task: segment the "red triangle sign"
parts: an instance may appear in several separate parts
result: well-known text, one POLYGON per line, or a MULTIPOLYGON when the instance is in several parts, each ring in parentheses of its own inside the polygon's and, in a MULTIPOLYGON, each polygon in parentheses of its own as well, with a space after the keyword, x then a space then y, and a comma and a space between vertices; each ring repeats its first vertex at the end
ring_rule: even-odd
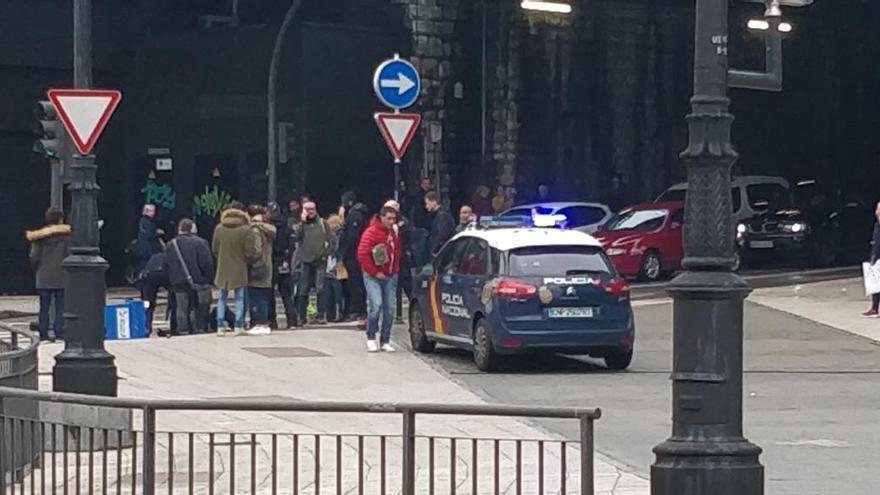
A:
POLYGON ((419 126, 421 119, 420 114, 402 113, 375 113, 374 118, 378 127, 396 161, 400 161, 407 150, 419 126))
POLYGON ((58 89, 52 89, 48 91, 48 96, 56 110, 64 126, 71 137, 77 149, 83 156, 90 153, 122 98, 121 92, 114 90, 58 89))

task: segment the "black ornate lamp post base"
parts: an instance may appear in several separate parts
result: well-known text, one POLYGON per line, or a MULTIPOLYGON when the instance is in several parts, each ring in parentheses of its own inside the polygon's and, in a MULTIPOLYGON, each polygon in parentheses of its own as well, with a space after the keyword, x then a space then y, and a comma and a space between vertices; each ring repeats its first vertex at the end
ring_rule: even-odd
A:
POLYGON ((117 372, 114 362, 114 357, 105 351, 103 352, 83 353, 76 355, 62 353, 56 357, 56 362, 53 372, 53 391, 62 392, 106 396, 117 396, 117 372))
POLYGON ((96 182, 97 167, 93 156, 75 156, 71 167, 73 176, 70 187, 72 197, 71 220, 72 228, 71 253, 61 265, 69 273, 65 293, 65 350, 55 357, 56 361, 53 371, 53 390, 59 392, 113 396, 117 396, 117 373, 113 356, 104 349, 104 310, 106 291, 105 273, 109 264, 100 256, 97 199, 100 189, 96 182))
POLYGON ((692 442, 669 440, 653 449, 658 458, 651 470, 651 494, 683 495, 690 494, 735 495, 763 495, 764 470, 758 460, 760 448, 745 440, 737 442, 692 442))
POLYGON ((671 282, 668 291, 674 300, 673 433, 668 440, 654 448, 656 460, 651 469, 652 495, 763 495, 764 471, 758 459, 762 449, 743 438, 742 415, 743 301, 751 290, 741 277, 730 271, 686 271, 671 282))

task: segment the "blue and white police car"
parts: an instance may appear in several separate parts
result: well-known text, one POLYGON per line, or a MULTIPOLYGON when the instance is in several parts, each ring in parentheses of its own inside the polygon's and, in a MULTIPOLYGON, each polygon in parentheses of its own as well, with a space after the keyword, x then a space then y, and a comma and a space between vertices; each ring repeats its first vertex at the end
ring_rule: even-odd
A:
POLYGON ((477 367, 484 372, 494 370, 503 356, 531 352, 585 354, 603 358, 608 368, 619 370, 627 368, 632 360, 635 328, 628 284, 620 277, 598 241, 589 235, 578 231, 549 228, 502 228, 464 231, 449 241, 430 264, 414 274, 409 329, 413 349, 425 353, 432 352, 438 343, 472 350, 477 367))

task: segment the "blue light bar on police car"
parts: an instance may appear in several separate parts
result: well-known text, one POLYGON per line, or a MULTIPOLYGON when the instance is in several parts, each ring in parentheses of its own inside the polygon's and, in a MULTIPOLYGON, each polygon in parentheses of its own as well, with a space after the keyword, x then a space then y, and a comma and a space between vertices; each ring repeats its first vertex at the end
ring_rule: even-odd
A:
POLYGON ((539 214, 533 210, 532 217, 532 225, 536 227, 549 228, 562 227, 567 221, 567 217, 562 214, 539 214))

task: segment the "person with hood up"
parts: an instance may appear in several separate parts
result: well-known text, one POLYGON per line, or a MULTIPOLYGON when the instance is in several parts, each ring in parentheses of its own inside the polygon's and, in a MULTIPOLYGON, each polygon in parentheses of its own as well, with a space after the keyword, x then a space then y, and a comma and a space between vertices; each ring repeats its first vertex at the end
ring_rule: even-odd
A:
POLYGON ((265 209, 259 205, 253 205, 248 208, 248 212, 251 217, 251 226, 246 245, 246 257, 248 261, 248 286, 247 297, 250 306, 251 326, 248 335, 267 335, 271 333, 269 325, 269 308, 272 285, 272 258, 273 244, 277 234, 277 230, 275 226, 265 220, 265 209))
POLYGON ((342 211, 344 215, 344 222, 339 241, 339 261, 343 263, 348 275, 346 287, 348 291, 348 297, 346 307, 346 314, 349 319, 363 320, 366 315, 366 302, 363 275, 358 259, 357 252, 359 240, 367 225, 369 210, 363 203, 357 201, 357 195, 352 191, 347 191, 342 196, 342 211))
POLYGON ((447 207, 441 203, 440 196, 435 192, 431 192, 425 195, 425 209, 434 214, 434 218, 429 236, 429 244, 431 256, 435 256, 443 246, 455 233, 456 223, 451 213, 447 207))
POLYGON ((66 274, 61 266, 64 259, 69 255, 71 227, 63 223, 63 214, 58 208, 49 208, 44 215, 45 226, 37 230, 26 232, 26 239, 31 242, 30 255, 30 260, 35 272, 37 292, 39 296, 40 307, 39 314, 39 332, 41 340, 48 340, 54 342, 56 338, 64 338, 63 318, 64 310, 64 287, 66 279, 66 274), (49 317, 50 307, 54 304, 55 311, 53 324, 54 330, 54 338, 49 336, 49 317))
POLYGON ((275 302, 277 293, 281 298, 286 317, 286 328, 290 327, 297 319, 295 306, 293 301, 292 270, 291 263, 292 259, 292 229, 289 225, 288 219, 284 217, 278 204, 271 201, 267 206, 265 219, 275 226, 277 233, 272 248, 272 266, 273 270, 272 283, 269 305, 269 312, 270 328, 275 329, 280 328, 277 322, 276 307, 275 302))
POLYGON ((397 222, 398 212, 391 206, 382 207, 380 214, 372 219, 358 244, 357 258, 363 270, 368 303, 367 334, 367 352, 376 352, 380 350, 387 352, 395 352, 390 343, 391 330, 396 308, 396 292, 401 256, 401 246, 399 236, 394 228, 397 222), (377 332, 379 333, 379 342, 375 341, 377 332))
POLYGON ((235 201, 221 214, 221 220, 215 229, 212 244, 212 250, 217 262, 216 272, 214 284, 219 290, 217 312, 218 336, 225 336, 225 319, 228 295, 231 290, 234 294, 235 310, 235 324, 232 330, 238 335, 243 334, 244 328, 246 289, 248 285, 248 261, 246 255, 247 242, 251 232, 250 219, 242 203, 235 201))

